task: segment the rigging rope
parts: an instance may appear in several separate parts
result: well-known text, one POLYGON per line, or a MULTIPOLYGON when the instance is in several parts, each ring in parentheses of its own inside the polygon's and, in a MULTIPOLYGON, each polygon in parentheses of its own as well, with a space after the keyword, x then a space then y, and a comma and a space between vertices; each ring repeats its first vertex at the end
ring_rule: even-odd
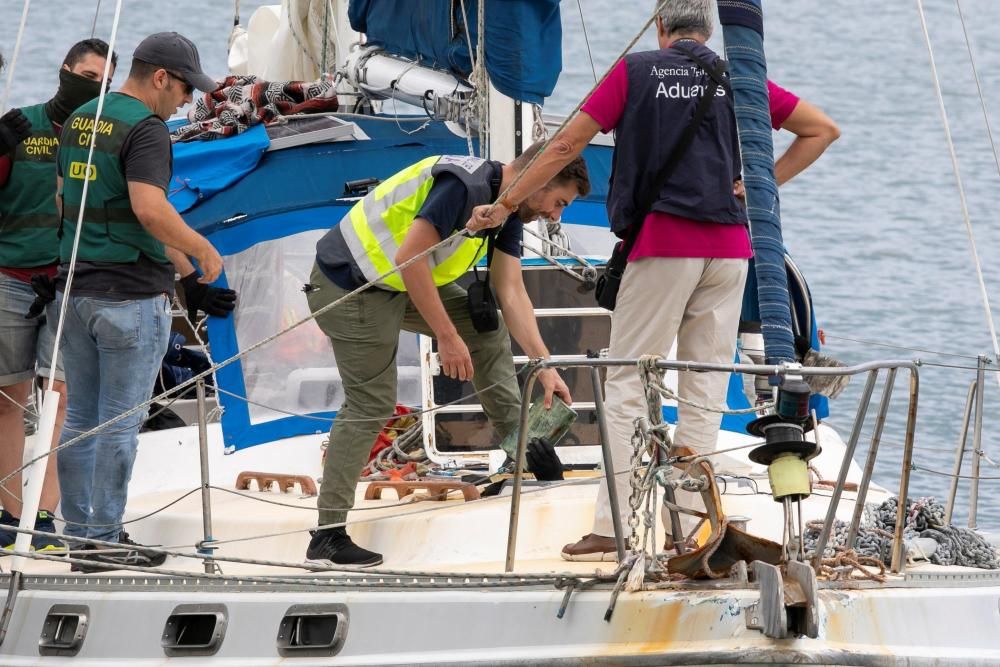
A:
MULTIPOLYGON (((973 230, 965 191, 951 130, 930 37, 922 0, 916 0, 921 25, 927 47, 934 88, 943 123, 947 144, 959 195, 963 219, 969 240, 972 257, 977 276, 981 296, 993 347, 995 358, 1000 360, 1000 342, 993 317, 987 288, 973 230)), ((1000 385, 1000 374, 996 380, 1000 385)))
MULTIPOLYGON (((58 367, 58 354, 75 271, 87 200, 91 178, 86 178, 83 183, 81 197, 70 259, 53 344, 51 363, 53 368, 58 367)), ((112 65, 112 58, 108 56, 105 60, 97 106, 95 113, 91 135, 85 174, 91 173, 99 126, 108 89, 108 82, 112 65)), ((117 0, 108 47, 109 55, 114 53, 121 12, 122 0, 117 0)), ((53 391, 54 373, 48 379, 47 391, 53 391)))
POLYGON ((24 33, 31 0, 24 0, 24 3, 20 23, 15 42, 14 50, 7 68, 8 69, 6 85, 2 101, 0 104, 0 114, 3 114, 7 109, 15 71, 24 33))
POLYGON ((961 0, 955 0, 960 20, 972 70, 975 80, 983 112, 985 125, 998 173, 1000 176, 1000 158, 994 138, 989 113, 973 51, 962 8, 961 0))
MULTIPOLYGON (((92 25, 91 38, 94 38, 96 34, 96 30, 98 19, 100 13, 102 0, 97 0, 95 13, 92 25)), ((238 5, 239 0, 237 0, 238 5)))
POLYGON ((595 83, 597 80, 597 75, 594 60, 592 53, 582 4, 582 0, 577 0, 577 3, 580 17, 582 29, 589 60, 595 83))
POLYGON ((618 55, 600 78, 567 116, 552 135, 542 145, 539 150, 527 163, 521 171, 516 174, 509 185, 497 197, 497 202, 503 199, 520 181, 523 176, 545 151, 553 139, 559 135, 576 115, 595 90, 608 78, 616 65, 635 45, 653 23, 666 4, 667 0, 660 0, 652 14, 640 30, 626 46, 622 52, 618 55))

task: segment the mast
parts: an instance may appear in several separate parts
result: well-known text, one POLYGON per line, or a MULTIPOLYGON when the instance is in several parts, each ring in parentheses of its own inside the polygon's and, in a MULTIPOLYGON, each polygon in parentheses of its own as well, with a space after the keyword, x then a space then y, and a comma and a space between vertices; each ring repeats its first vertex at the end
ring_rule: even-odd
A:
POLYGON ((718 6, 724 33, 726 55, 729 62, 743 164, 746 196, 754 258, 750 269, 757 277, 748 276, 748 285, 757 284, 756 294, 752 292, 747 296, 759 310, 759 315, 744 313, 744 319, 759 319, 764 340, 766 364, 775 364, 796 361, 780 216, 779 196, 774 171, 772 131, 770 127, 766 61, 763 43, 763 13, 761 0, 731 0, 718 6))

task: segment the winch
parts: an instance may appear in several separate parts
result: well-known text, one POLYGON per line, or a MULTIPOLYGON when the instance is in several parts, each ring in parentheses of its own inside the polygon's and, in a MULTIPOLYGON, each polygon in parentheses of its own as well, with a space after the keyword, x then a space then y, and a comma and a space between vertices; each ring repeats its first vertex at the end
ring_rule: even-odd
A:
POLYGON ((802 557, 801 501, 811 494, 808 461, 818 455, 820 449, 817 443, 805 440, 805 434, 814 428, 809 406, 811 392, 803 377, 793 373, 785 374, 777 386, 773 413, 761 417, 748 424, 747 431, 751 434, 764 439, 765 443, 749 452, 750 461, 768 466, 768 475, 774 501, 784 503, 785 513, 785 541, 786 554, 790 557, 789 543, 793 533, 791 503, 799 503, 798 539, 800 543, 797 552, 798 558, 802 557))

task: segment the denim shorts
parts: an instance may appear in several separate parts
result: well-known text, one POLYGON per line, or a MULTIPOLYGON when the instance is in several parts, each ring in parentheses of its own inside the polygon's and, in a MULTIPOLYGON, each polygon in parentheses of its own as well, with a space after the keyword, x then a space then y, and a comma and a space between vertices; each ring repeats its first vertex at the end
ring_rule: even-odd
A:
MULTIPOLYGON (((33 378, 36 374, 46 378, 51 376, 51 360, 55 335, 55 321, 50 317, 26 319, 25 315, 35 298, 35 293, 29 284, 0 273, 0 386, 8 386, 33 378)), ((56 380, 64 381, 61 360, 59 358, 54 376, 56 380)), ((49 315, 57 315, 56 310, 48 308, 49 315)))

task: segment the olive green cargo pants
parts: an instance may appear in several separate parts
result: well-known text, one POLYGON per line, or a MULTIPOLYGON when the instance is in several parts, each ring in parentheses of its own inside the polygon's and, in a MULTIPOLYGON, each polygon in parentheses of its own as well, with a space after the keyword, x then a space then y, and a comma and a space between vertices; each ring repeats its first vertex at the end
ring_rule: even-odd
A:
MULTIPOLYGON (((319 327, 331 340, 344 391, 344 401, 332 426, 318 503, 320 525, 343 522, 354 502, 356 486, 376 437, 393 413, 397 392, 397 373, 396 360, 399 332, 404 330, 429 336, 433 333, 406 294, 371 288, 316 318, 319 327)), ((455 283, 439 287, 440 297, 449 316, 469 350, 474 368, 473 384, 486 413, 501 438, 518 427, 520 394, 511 351, 508 331, 503 322, 496 332, 476 333, 468 313, 465 290, 455 283)), ((320 288, 308 292, 308 303, 313 313, 348 292, 333 283, 314 265, 310 281, 320 288)))

